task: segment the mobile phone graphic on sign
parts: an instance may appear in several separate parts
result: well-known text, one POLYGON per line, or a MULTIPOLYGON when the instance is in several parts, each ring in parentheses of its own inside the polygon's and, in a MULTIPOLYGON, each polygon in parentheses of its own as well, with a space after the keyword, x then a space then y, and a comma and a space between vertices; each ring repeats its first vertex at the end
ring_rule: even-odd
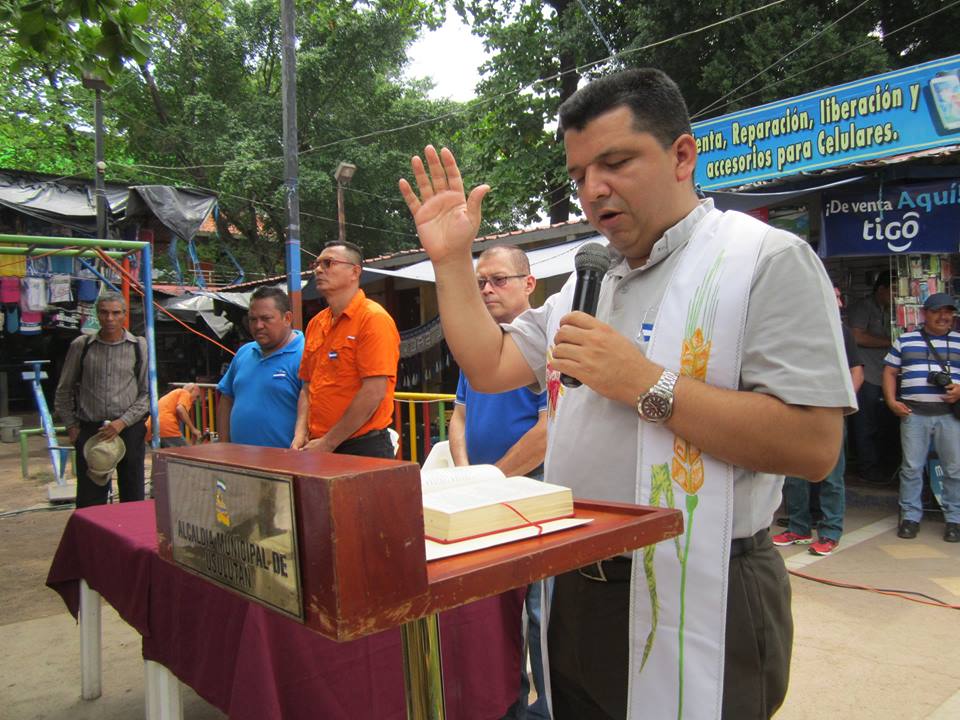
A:
POLYGON ((952 132, 960 129, 960 78, 955 71, 938 75, 930 79, 929 83, 931 95, 937 118, 944 130, 952 132))

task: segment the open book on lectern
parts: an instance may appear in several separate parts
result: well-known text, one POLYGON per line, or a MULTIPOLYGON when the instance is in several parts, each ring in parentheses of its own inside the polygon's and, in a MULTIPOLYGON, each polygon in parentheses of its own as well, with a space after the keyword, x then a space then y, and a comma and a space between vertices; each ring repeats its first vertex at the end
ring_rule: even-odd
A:
POLYGON ((494 465, 472 465, 459 467, 440 467, 421 471, 425 534, 428 539, 443 543, 455 542, 524 527, 535 527, 541 523, 574 516, 573 496, 569 488, 524 477, 507 477, 494 465))

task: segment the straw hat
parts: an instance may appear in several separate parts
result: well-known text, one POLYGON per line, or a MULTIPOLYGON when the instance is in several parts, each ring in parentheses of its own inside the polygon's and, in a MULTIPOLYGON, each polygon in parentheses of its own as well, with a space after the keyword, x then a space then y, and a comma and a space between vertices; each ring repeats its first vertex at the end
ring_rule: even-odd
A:
POLYGON ((98 485, 103 486, 107 485, 115 468, 125 454, 125 445, 123 441, 118 435, 108 440, 101 439, 97 434, 87 440, 83 448, 83 454, 87 464, 88 470, 87 474, 91 481, 98 485))

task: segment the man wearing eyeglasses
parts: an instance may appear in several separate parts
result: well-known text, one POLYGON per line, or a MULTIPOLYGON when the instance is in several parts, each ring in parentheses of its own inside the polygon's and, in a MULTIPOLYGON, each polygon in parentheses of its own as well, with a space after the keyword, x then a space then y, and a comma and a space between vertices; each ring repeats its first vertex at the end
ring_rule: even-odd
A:
POLYGON ((296 428, 291 448, 376 457, 393 458, 394 452, 387 430, 392 419, 400 340, 394 320, 381 305, 367 298, 359 286, 363 260, 362 250, 352 243, 333 241, 326 244, 315 266, 316 287, 329 305, 311 320, 306 329, 304 350, 299 372, 303 384, 298 403, 296 428))
MULTIPOLYGON (((474 391, 465 375, 460 373, 455 405, 448 432, 451 454, 456 465, 495 464, 507 477, 518 476, 543 477, 542 465, 546 449, 547 392, 538 394, 525 387, 493 394, 474 391)), ((517 246, 497 246, 486 249, 478 258, 476 272, 478 285, 487 310, 497 323, 509 323, 530 307, 529 299, 536 286, 526 254, 517 246)), ((520 696, 504 718, 550 719, 546 701, 540 643, 540 610, 541 582, 529 587, 527 597, 528 628, 527 639, 538 700, 528 707, 529 684, 523 663, 521 678, 520 696)))

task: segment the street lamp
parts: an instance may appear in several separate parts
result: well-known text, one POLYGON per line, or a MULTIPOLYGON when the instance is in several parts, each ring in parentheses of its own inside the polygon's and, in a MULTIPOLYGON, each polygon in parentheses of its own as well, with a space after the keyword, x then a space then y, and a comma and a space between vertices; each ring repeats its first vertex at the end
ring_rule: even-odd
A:
POLYGON ((95 90, 95 161, 94 166, 97 237, 105 240, 107 236, 107 212, 104 176, 106 165, 104 161, 103 118, 103 110, 101 92, 109 89, 109 85, 99 77, 85 72, 82 78, 82 87, 95 90))
POLYGON ((339 226, 339 240, 342 244, 346 239, 343 188, 349 184, 357 169, 355 165, 347 162, 340 162, 335 170, 334 175, 337 185, 338 224, 339 226))

